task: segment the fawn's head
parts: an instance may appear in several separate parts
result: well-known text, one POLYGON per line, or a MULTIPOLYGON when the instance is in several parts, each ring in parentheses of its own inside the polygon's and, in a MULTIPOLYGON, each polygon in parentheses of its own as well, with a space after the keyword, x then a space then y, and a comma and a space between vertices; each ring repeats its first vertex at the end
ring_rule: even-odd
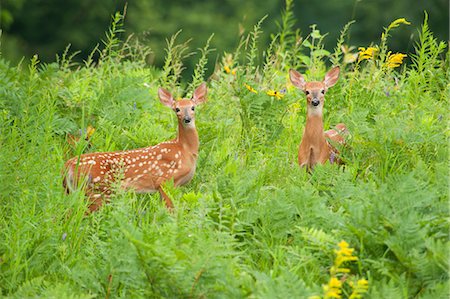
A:
POLYGON ((206 102, 206 98, 207 90, 206 83, 202 83, 199 87, 196 88, 191 99, 184 98, 175 102, 170 92, 162 88, 158 88, 158 93, 161 103, 170 108, 173 109, 177 116, 179 122, 185 127, 195 127, 195 107, 199 104, 206 102))
POLYGON ((338 80, 340 71, 339 67, 335 67, 327 73, 322 81, 318 81, 306 82, 304 76, 298 72, 292 69, 289 71, 290 79, 292 83, 306 94, 308 112, 321 114, 323 106, 324 100, 324 96, 328 89, 334 85, 338 80))

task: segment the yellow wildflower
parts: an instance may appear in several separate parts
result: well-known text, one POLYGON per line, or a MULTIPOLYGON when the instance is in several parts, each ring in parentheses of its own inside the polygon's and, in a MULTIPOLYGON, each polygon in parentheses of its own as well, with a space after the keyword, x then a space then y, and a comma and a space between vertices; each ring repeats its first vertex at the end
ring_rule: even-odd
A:
POLYGON ((402 24, 410 25, 412 23, 408 22, 405 18, 400 18, 395 20, 388 26, 388 30, 390 30, 390 29, 398 27, 401 23, 402 24))
POLYGON ((325 290, 324 298, 341 298, 342 289, 341 291, 342 286, 342 282, 340 281, 335 277, 331 277, 328 283, 328 284, 323 286, 324 292, 325 290))
POLYGON ((353 256, 353 253, 354 249, 349 247, 349 244, 343 240, 338 244, 339 250, 334 250, 336 255, 334 262, 334 265, 331 267, 330 272, 331 275, 335 275, 337 273, 349 273, 349 269, 340 267, 344 262, 351 261, 355 261, 359 259, 355 256, 353 256))
POLYGON ((230 74, 234 75, 236 74, 236 69, 232 69, 227 65, 224 66, 224 71, 228 74, 232 73, 230 74))
POLYGON ((245 87, 251 92, 257 94, 258 93, 254 88, 247 84, 245 84, 245 87))
POLYGON ((342 286, 342 282, 336 278, 334 277, 332 277, 329 282, 328 285, 331 288, 341 288, 342 286))
POLYGON ((357 49, 361 52, 359 52, 359 57, 358 61, 364 60, 367 59, 373 59, 374 57, 375 52, 379 51, 378 50, 377 48, 373 47, 368 47, 367 49, 364 47, 360 47, 357 49))
POLYGON ((275 97, 279 100, 283 98, 284 96, 284 94, 278 91, 272 90, 268 90, 266 93, 267 95, 275 97))
POLYGON ((357 281, 357 285, 363 287, 368 288, 368 284, 369 282, 365 279, 361 279, 357 281))
POLYGON ((86 130, 86 137, 89 138, 93 135, 96 129, 93 127, 89 125, 86 130))
POLYGON ((339 254, 351 256, 354 250, 353 248, 349 248, 349 244, 346 241, 342 240, 339 244, 338 242, 339 251, 337 251, 335 250, 336 253, 339 254))
POLYGON ((405 54, 400 53, 390 54, 391 52, 388 53, 388 58, 386 64, 387 67, 390 68, 394 68, 399 66, 402 64, 403 60, 407 55, 405 54))
POLYGON ((333 289, 334 290, 330 290, 326 291, 325 295, 324 296, 325 299, 330 298, 335 298, 340 299, 341 297, 340 292, 337 292, 337 291, 333 289))
MULTIPOLYGON (((361 279, 355 282, 355 279, 348 279, 353 276, 350 274, 343 275, 338 273, 350 273, 350 269, 338 267, 344 262, 357 260, 357 256, 353 256, 354 249, 349 247, 348 243, 342 240, 338 245, 339 249, 335 250, 336 257, 333 265, 330 270, 330 278, 327 284, 322 286, 323 290, 323 299, 329 299, 333 298, 338 299, 342 299, 344 284, 348 284, 352 290, 352 294, 347 298, 352 299, 362 299, 363 295, 368 291, 369 285, 368 281, 365 279, 361 279), (337 278, 341 276, 341 279, 337 278)), ((307 299, 321 299, 321 296, 314 295, 307 299)), ((344 295, 349 295, 346 291, 344 295)))
POLYGON ((90 141, 91 136, 93 135, 96 129, 90 125, 84 130, 80 129, 77 134, 73 134, 69 133, 67 134, 68 136, 67 142, 73 147, 77 147, 77 144, 81 141, 79 140, 83 139, 88 142, 88 147, 90 147, 91 146, 89 141, 90 141))
POLYGON ((362 298, 362 295, 368 291, 368 286, 369 284, 367 280, 365 279, 360 279, 359 281, 358 279, 356 286, 352 285, 351 286, 353 290, 350 296, 349 295, 349 299, 358 299, 362 298))
POLYGON ((365 289, 367 291, 369 286, 369 282, 365 279, 361 279, 357 281, 357 287, 362 288, 360 289, 365 289))

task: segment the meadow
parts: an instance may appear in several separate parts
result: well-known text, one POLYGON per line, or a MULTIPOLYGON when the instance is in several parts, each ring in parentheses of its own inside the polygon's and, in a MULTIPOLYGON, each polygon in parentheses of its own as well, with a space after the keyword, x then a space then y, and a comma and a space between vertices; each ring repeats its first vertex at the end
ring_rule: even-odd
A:
POLYGON ((314 26, 303 37, 295 29, 293 16, 287 8, 269 46, 259 44, 260 24, 274 20, 264 19, 243 35, 235 52, 225 53, 210 48, 208 42, 193 54, 188 44, 174 36, 168 39, 164 68, 146 65, 146 55, 152 50, 133 38, 121 39, 123 16, 116 14, 103 42, 84 63, 75 63, 70 48, 53 63, 42 64, 37 56, 13 66, 0 56, 0 296, 7 298, 435 298, 449 298, 449 197, 448 146, 449 52, 446 43, 435 39, 428 28, 426 14, 423 24, 410 24, 401 18, 380 29, 380 40, 371 45, 348 46, 348 33, 353 23, 344 27, 332 53, 323 48, 324 35, 314 26), (173 213, 168 212, 158 194, 139 194, 118 190, 111 202, 95 213, 85 216, 88 204, 82 190, 66 195, 62 186, 62 166, 68 158, 86 152, 123 150, 149 146, 173 138, 176 133, 176 117, 157 99, 157 88, 162 86, 180 97, 188 95, 203 81, 208 82, 208 102, 198 107, 196 122, 201 142, 196 173, 189 185, 177 188, 170 182, 164 187, 176 206, 173 213), (297 165, 297 152, 305 122, 305 96, 288 82, 288 70, 293 68, 305 74, 309 80, 321 80, 331 65, 341 65, 341 77, 326 95, 324 118, 325 129, 343 121, 349 129, 348 147, 342 149, 343 166, 325 164, 308 173, 297 165), (420 34, 413 51, 405 57, 389 51, 389 35, 405 26, 416 26, 420 34), (189 82, 182 81, 183 58, 197 54, 198 62, 189 82), (213 74, 206 78, 208 58, 212 55, 220 56, 213 74), (70 145, 67 135, 81 133, 79 142, 70 145), (88 141, 84 140, 89 126, 95 129, 88 141))

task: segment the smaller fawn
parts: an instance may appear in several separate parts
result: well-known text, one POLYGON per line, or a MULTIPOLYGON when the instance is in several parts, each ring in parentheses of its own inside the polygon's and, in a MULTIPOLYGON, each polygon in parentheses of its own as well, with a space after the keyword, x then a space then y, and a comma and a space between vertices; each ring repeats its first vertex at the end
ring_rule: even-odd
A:
POLYGON ((317 163, 323 164, 327 161, 341 163, 337 156, 340 152, 333 146, 336 144, 344 145, 345 141, 344 137, 347 132, 346 126, 341 123, 336 125, 336 129, 333 129, 323 132, 323 114, 324 96, 327 90, 334 85, 338 80, 340 71, 339 67, 333 67, 325 76, 323 81, 306 82, 302 74, 292 69, 289 72, 291 82, 306 94, 307 104, 307 118, 304 133, 299 147, 298 158, 298 162, 301 167, 306 167, 311 170, 317 163))
POLYGON ((158 93, 161 103, 170 108, 176 113, 178 120, 178 134, 176 139, 145 148, 124 151, 91 153, 72 158, 65 163, 65 175, 63 183, 68 193, 80 184, 84 183, 85 190, 90 202, 89 210, 92 212, 96 210, 103 204, 103 200, 109 199, 112 184, 116 184, 125 189, 132 189, 139 193, 153 193, 158 191, 170 211, 173 207, 173 203, 160 186, 165 182, 173 178, 175 187, 189 183, 194 174, 198 155, 199 141, 198 135, 195 125, 195 107, 206 101, 207 88, 205 82, 195 90, 191 99, 174 100, 170 92, 160 87, 158 93))

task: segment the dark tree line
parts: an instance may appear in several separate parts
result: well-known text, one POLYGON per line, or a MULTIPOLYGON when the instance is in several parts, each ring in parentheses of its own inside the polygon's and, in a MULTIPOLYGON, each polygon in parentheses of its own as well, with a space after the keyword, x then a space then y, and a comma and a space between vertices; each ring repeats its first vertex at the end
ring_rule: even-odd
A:
MULTIPOLYGON (((276 32, 276 24, 284 7, 284 1, 278 0, 263 1, 253 0, 244 1, 236 0, 206 1, 182 0, 136 0, 128 2, 125 23, 126 34, 135 33, 150 45, 154 53, 153 63, 161 65, 164 58, 165 39, 182 29, 180 41, 192 38, 191 49, 202 47, 211 33, 216 33, 211 47, 224 51, 232 51, 238 43, 239 35, 248 30, 262 17, 268 13, 269 17, 264 23, 262 42, 267 42, 271 33, 276 32)), ((70 43, 72 51, 80 50, 79 60, 85 57, 101 40, 111 21, 111 16, 125 7, 126 1, 120 0, 93 1, 89 0, 2 0, 0 12, 2 33, 1 42, 2 54, 5 58, 13 61, 38 53, 42 61, 55 61, 55 53, 61 53, 70 43)), ((329 33, 325 40, 326 46, 331 49, 334 45, 341 29, 351 19, 357 20, 350 32, 350 44, 358 46, 366 46, 373 42, 378 42, 383 28, 396 18, 405 17, 413 24, 396 32, 390 40, 390 46, 393 50, 405 52, 412 50, 417 30, 423 20, 424 10, 428 12, 430 26, 437 38, 448 41, 448 0, 376 0, 339 0, 319 1, 297 0, 294 4, 294 11, 297 21, 296 25, 304 35, 308 34, 310 24, 316 24, 322 33, 329 33)))

